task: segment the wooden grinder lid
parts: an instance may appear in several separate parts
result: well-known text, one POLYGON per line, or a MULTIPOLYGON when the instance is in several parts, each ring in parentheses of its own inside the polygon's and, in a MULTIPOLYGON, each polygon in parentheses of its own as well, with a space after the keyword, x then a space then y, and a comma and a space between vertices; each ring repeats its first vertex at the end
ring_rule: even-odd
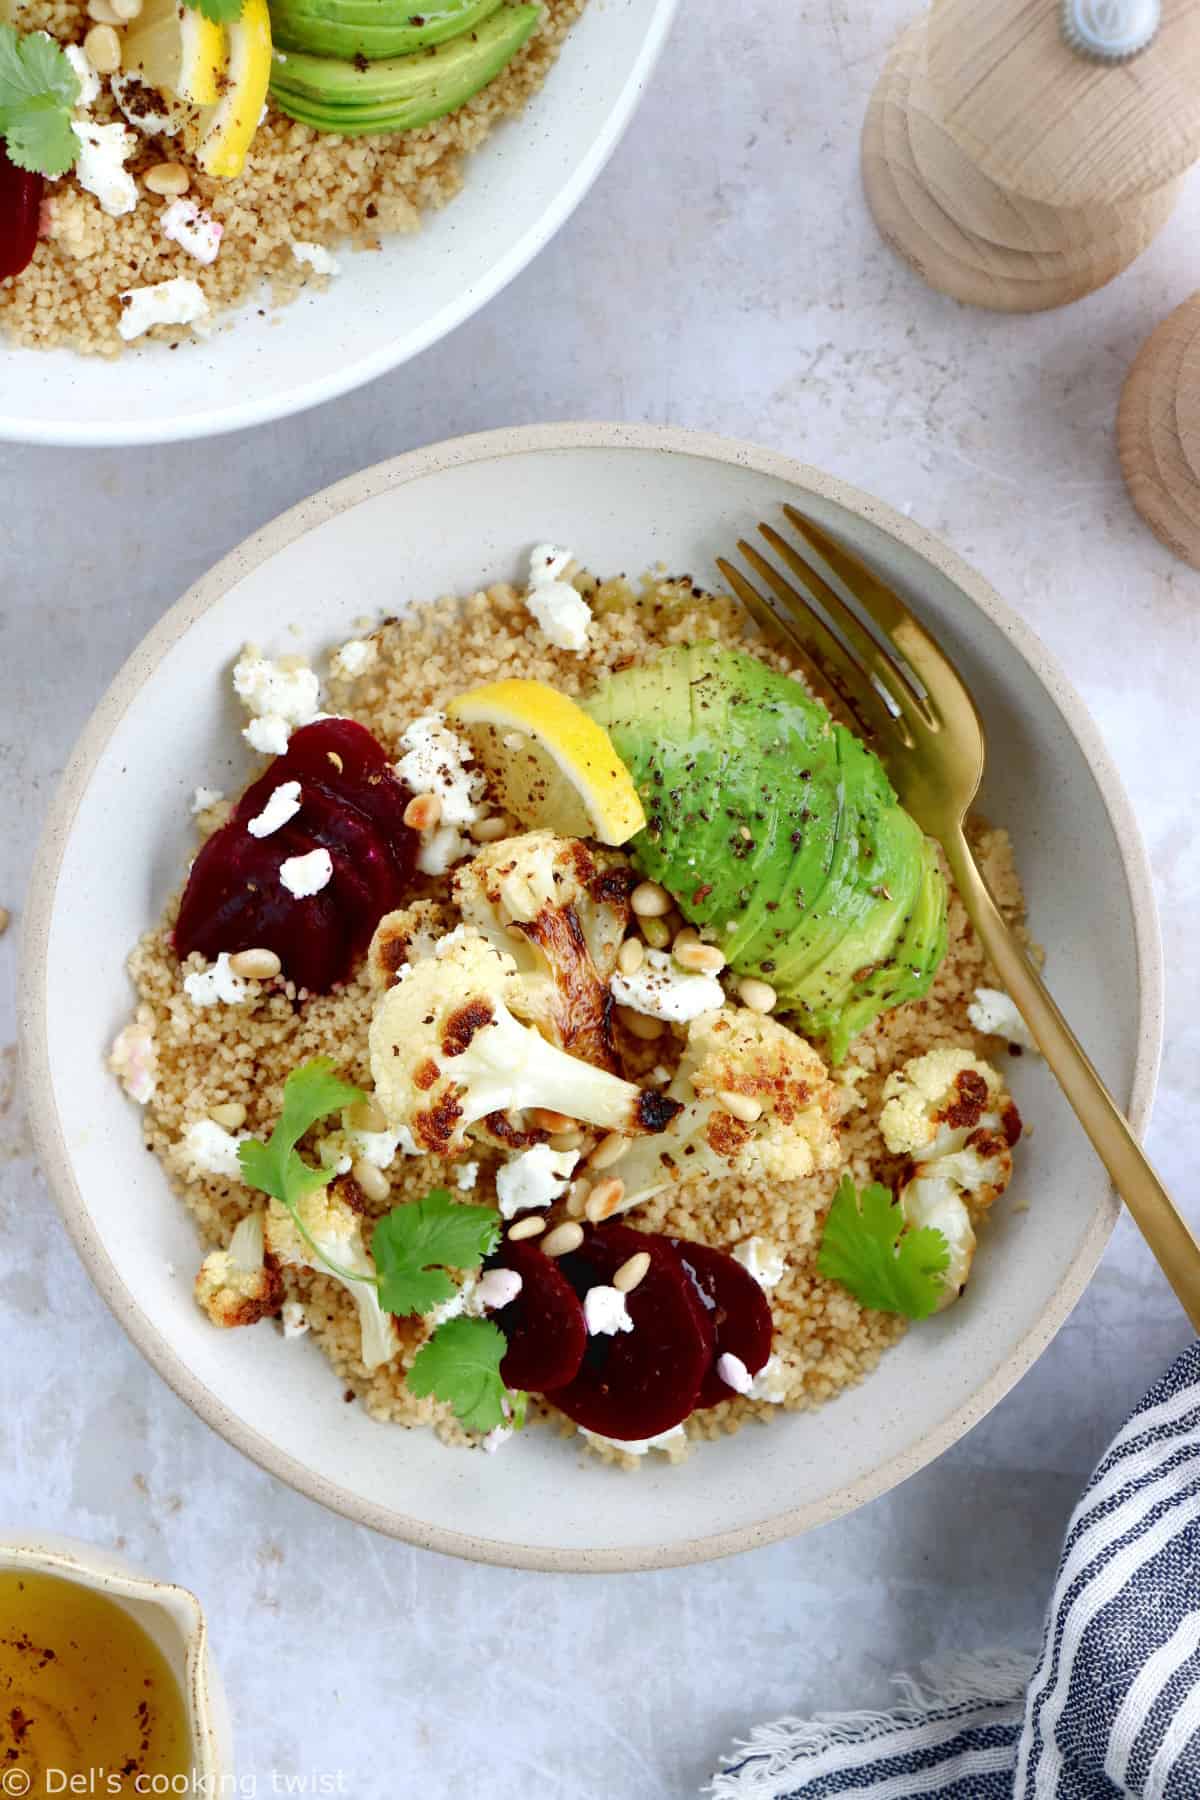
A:
POLYGON ((942 124, 978 168, 1003 188, 1055 207, 1107 205, 1149 192, 1181 173, 1200 157, 1200 0, 1162 0, 1162 23, 1152 42, 1129 62, 1094 62, 1066 44, 1061 23, 1061 0, 934 0, 928 26, 926 73, 938 101, 942 124))

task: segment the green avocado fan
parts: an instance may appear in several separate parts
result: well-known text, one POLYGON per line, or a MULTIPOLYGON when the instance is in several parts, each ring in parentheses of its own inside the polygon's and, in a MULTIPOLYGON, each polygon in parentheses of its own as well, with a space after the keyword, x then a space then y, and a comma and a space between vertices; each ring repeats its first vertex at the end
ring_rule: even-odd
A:
POLYGON ((632 772, 649 822, 629 847, 639 871, 669 889, 689 922, 711 928, 733 971, 768 981, 805 1035, 827 1039, 834 1062, 842 1060, 851 1039, 889 1008, 926 994, 947 948, 946 890, 934 846, 901 806, 878 758, 794 681, 744 654, 705 643, 670 650, 651 662, 614 674, 586 704, 632 772))

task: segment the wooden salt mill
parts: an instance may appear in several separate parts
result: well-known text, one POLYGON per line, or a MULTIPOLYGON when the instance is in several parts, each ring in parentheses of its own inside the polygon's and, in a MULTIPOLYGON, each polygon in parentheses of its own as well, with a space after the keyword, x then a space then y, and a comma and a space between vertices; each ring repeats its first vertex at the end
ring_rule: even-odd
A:
POLYGON ((938 0, 903 35, 890 56, 869 106, 861 145, 866 196, 882 236, 932 287, 968 304, 1013 312, 1042 310, 1074 301, 1116 277, 1148 244, 1169 216, 1185 172, 1200 155, 1200 0, 938 0))
POLYGON ((1200 569, 1200 297, 1199 293, 1177 308, 1154 332, 1136 358, 1123 389, 1118 420, 1118 444, 1122 470, 1134 504, 1152 530, 1172 550, 1191 565, 1200 569))

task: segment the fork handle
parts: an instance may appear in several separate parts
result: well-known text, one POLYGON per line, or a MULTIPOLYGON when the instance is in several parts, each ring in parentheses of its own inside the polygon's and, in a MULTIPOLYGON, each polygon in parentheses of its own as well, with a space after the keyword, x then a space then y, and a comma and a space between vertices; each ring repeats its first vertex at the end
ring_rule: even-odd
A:
POLYGON ((962 833, 944 845, 952 875, 984 949, 1001 982, 1029 1026, 1040 1049, 1193 1326, 1200 1333, 1200 1247, 1136 1139, 1130 1127, 997 906, 962 833))

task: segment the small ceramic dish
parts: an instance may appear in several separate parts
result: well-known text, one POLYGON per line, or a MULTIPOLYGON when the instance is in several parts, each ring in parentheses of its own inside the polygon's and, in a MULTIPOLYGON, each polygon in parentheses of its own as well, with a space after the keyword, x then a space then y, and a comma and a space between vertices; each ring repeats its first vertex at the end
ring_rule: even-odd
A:
POLYGON ((20 1571, 48 1575, 100 1593, 129 1612, 160 1651, 184 1698, 191 1733, 192 1793, 221 1793, 221 1779, 233 1777, 232 1738, 225 1694, 210 1651, 204 1614, 197 1597, 186 1588, 138 1574, 124 1559, 98 1546, 54 1534, 38 1533, 0 1539, 0 1571, 20 1571))
POLYGON ((909 1333, 865 1383, 826 1406, 707 1444, 678 1468, 656 1461, 631 1478, 594 1462, 548 1431, 532 1432, 494 1459, 446 1449, 430 1434, 374 1424, 359 1407, 347 1407, 316 1347, 213 1329, 190 1295, 199 1253, 193 1225, 143 1144, 139 1118, 104 1066, 104 1051, 131 1008, 125 958, 179 881, 195 843, 187 806, 197 782, 233 791, 246 778, 228 674, 243 641, 320 651, 345 640, 359 614, 392 614, 414 600, 517 579, 535 541, 566 543, 595 572, 638 571, 659 563, 712 582, 715 557, 790 500, 844 540, 917 605, 968 679, 987 725, 990 764, 980 810, 1009 828, 1054 992, 1138 1127, 1148 1118, 1160 1039, 1161 959, 1147 860, 1114 769, 1085 709, 1042 646, 981 579, 936 538, 864 494, 777 454, 678 431, 580 424, 489 434, 403 456, 313 497, 249 540, 202 579, 144 640, 104 698, 70 762, 51 812, 31 886, 20 1005, 23 1050, 43 1164, 91 1276, 133 1339, 180 1394, 233 1443, 306 1493, 368 1525, 444 1551, 517 1566, 627 1570, 712 1557, 800 1531, 850 1510, 930 1462, 980 1419, 1044 1349, 1084 1289, 1119 1213, 1105 1176, 1044 1065, 1030 1055, 1010 1065, 1012 1092, 1035 1127, 961 1305, 909 1333))

